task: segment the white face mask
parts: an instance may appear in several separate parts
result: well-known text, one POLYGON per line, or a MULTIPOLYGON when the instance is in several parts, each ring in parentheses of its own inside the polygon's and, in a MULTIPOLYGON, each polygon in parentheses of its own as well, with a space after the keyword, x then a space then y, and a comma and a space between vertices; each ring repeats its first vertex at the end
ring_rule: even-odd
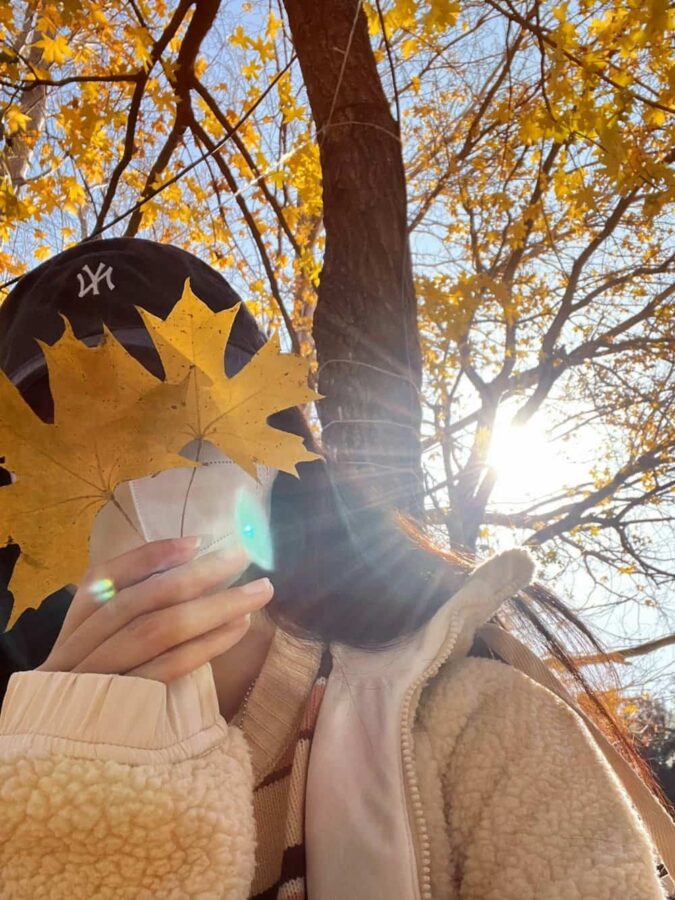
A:
POLYGON ((216 550, 245 546, 251 561, 267 569, 273 568, 273 553, 269 538, 269 525, 271 489, 278 470, 257 465, 260 484, 232 460, 208 442, 195 441, 183 448, 182 455, 189 459, 200 458, 201 467, 171 469, 152 476, 122 484, 115 491, 116 504, 110 502, 101 510, 95 521, 90 542, 90 564, 97 564, 149 541, 192 535, 203 536, 197 556, 216 550))

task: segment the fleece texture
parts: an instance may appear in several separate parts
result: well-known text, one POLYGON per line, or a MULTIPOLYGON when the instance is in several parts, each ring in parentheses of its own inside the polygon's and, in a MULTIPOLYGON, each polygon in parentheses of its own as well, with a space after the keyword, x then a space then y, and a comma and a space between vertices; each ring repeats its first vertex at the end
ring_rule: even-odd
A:
MULTIPOLYGON (((0 894, 3 900, 138 900, 198 898, 202 900, 245 900, 253 877, 255 841, 250 753, 242 733, 217 716, 208 682, 201 669, 171 686, 133 677, 66 673, 23 672, 13 675, 0 719, 0 894), (126 692, 126 706, 120 706, 118 691, 126 692)), ((445 900, 659 900, 666 896, 658 881, 652 847, 623 790, 584 725, 559 698, 518 671, 494 660, 466 658, 447 663, 423 693, 414 730, 416 767, 431 848, 433 898, 445 900)))
POLYGON ((210 667, 204 667, 170 685, 138 677, 38 671, 15 673, 10 681, 0 717, 0 899, 7 900, 174 900, 247 897, 254 870, 255 830, 252 805, 253 776, 249 749, 240 729, 229 728, 218 712, 210 667))
POLYGON ((450 662, 429 687, 416 724, 416 759, 432 843, 432 896, 465 900, 655 900, 668 896, 659 884, 652 845, 620 784, 582 720, 560 698, 519 671, 492 659, 467 658, 450 662))
MULTIPOLYGON (((264 751, 221 717, 211 668, 208 664, 168 685, 134 676, 32 671, 13 673, 0 714, 0 900, 247 900, 252 890, 255 865, 254 759, 264 751)), ((658 877, 654 848, 627 795, 583 722, 561 699, 523 673, 495 660, 466 657, 466 640, 459 639, 463 655, 447 658, 422 690, 412 716, 412 751, 420 802, 410 814, 412 835, 428 834, 431 895, 434 900, 661 900, 668 896, 658 877)), ((288 664, 269 709, 287 704, 294 666, 288 664)), ((369 810, 371 835, 378 830, 377 816, 390 816, 391 802, 374 795, 374 808, 369 810)), ((347 895, 362 898, 358 872, 339 870, 351 887, 347 895)), ((310 900, 335 900, 330 882, 310 900)), ((385 847, 376 865, 391 866, 385 847)), ((330 842, 325 850, 332 859, 339 850, 330 842)))

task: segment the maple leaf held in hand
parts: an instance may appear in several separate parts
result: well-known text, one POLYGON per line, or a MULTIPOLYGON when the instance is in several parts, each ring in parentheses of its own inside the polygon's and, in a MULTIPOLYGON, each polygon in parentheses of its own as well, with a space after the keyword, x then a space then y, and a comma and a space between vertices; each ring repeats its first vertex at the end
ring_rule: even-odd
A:
POLYGON ((22 549, 9 584, 14 600, 8 630, 26 608, 37 608, 44 598, 67 584, 77 583, 88 566, 88 547, 92 524, 99 510, 112 499, 114 488, 123 481, 144 477, 165 469, 194 465, 182 456, 162 449, 150 435, 138 435, 132 427, 125 427, 125 416, 139 395, 160 382, 131 357, 108 332, 99 347, 89 348, 75 339, 69 327, 53 347, 45 347, 55 411, 55 424, 47 424, 34 414, 5 374, 0 371, 0 444, 6 467, 15 476, 12 484, 0 488, 0 546, 11 540, 22 549))
POLYGON ((39 342, 46 360, 54 406, 54 424, 47 424, 34 414, 4 373, 0 372, 0 450, 15 481, 0 489, 0 544, 17 543, 21 551, 9 584, 14 600, 9 629, 25 609, 38 607, 44 598, 67 584, 77 583, 88 566, 89 544, 94 518, 105 504, 117 502, 113 493, 118 485, 177 467, 192 467, 201 464, 178 454, 196 438, 211 442, 257 480, 257 463, 297 475, 295 463, 322 458, 304 447, 302 438, 266 424, 268 415, 322 396, 307 386, 308 361, 296 355, 280 353, 276 335, 261 348, 235 377, 228 378, 224 370, 225 349, 239 305, 215 314, 191 292, 188 279, 182 295, 165 321, 139 309, 162 360, 166 378, 160 381, 133 358, 106 328, 100 345, 90 348, 76 338, 67 321, 63 336, 52 346, 39 342))
POLYGON ((208 441, 230 457, 257 480, 256 463, 297 475, 296 462, 320 459, 318 455, 306 449, 302 438, 267 424, 267 417, 281 410, 323 397, 307 385, 309 362, 298 355, 280 353, 278 334, 273 335, 239 372, 229 379, 224 371, 225 347, 240 305, 215 313, 193 293, 187 278, 183 294, 165 321, 137 306, 163 363, 166 380, 157 390, 146 395, 138 405, 139 428, 152 427, 156 432, 167 436, 167 448, 178 452, 191 441, 200 438, 208 441))

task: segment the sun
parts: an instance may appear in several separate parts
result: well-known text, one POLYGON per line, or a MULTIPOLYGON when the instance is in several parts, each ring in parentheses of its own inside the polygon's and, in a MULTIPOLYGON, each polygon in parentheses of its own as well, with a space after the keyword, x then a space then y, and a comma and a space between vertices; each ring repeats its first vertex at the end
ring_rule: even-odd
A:
POLYGON ((520 505, 527 501, 543 499, 563 490, 569 485, 579 484, 582 475, 589 470, 581 458, 580 446, 569 447, 560 438, 555 436, 553 427, 541 417, 533 417, 526 425, 513 425, 513 410, 502 409, 498 414, 487 462, 497 473, 497 481, 491 497, 491 503, 520 505))

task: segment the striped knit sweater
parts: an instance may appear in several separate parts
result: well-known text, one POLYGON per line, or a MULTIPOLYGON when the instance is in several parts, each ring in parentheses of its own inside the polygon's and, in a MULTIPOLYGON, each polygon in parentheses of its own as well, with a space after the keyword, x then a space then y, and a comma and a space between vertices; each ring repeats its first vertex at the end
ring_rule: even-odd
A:
POLYGON ((256 827, 256 866, 250 896, 253 900, 306 900, 304 823, 305 791, 311 741, 332 662, 330 651, 326 645, 296 639, 277 629, 264 664, 249 698, 230 723, 243 731, 250 749, 254 778, 253 804, 256 827))

